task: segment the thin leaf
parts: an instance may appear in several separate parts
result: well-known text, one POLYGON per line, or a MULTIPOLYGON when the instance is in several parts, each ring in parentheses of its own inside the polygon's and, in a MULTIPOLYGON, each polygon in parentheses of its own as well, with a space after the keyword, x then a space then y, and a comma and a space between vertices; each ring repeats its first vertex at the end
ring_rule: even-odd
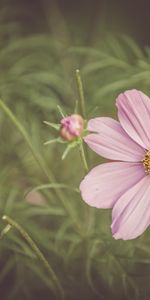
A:
POLYGON ((61 129, 60 128, 60 124, 51 123, 46 121, 43 121, 45 124, 57 130, 61 129))
POLYGON ((69 144, 68 145, 65 150, 62 156, 62 160, 64 160, 70 151, 72 149, 76 147, 79 143, 80 142, 74 141, 76 142, 72 142, 69 144))
POLYGON ((55 143, 59 143, 63 144, 68 142, 62 139, 63 138, 58 137, 58 138, 50 140, 44 143, 44 145, 47 145, 55 143))
POLYGON ((73 191, 79 193, 79 189, 77 188, 72 187, 68 185, 61 183, 52 183, 50 184, 46 184, 40 185, 28 191, 24 196, 25 197, 27 197, 28 193, 37 191, 41 190, 50 189, 68 189, 73 191))

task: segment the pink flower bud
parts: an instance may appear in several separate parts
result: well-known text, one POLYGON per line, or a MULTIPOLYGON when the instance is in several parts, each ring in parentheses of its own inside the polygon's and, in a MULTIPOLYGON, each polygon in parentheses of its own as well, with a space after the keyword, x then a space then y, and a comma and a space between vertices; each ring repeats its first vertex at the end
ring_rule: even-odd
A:
POLYGON ((84 127, 84 122, 83 118, 79 115, 77 114, 73 114, 75 115, 68 116, 62 119, 61 122, 60 134, 63 139, 66 140, 70 141, 76 139, 74 138, 80 137, 83 131, 84 127))

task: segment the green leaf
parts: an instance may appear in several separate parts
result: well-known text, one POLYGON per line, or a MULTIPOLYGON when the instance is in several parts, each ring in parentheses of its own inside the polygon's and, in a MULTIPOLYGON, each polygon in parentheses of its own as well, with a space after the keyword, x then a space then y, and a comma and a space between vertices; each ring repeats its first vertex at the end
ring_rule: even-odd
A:
POLYGON ((45 124, 57 130, 61 129, 60 128, 60 124, 51 123, 46 121, 43 121, 45 124))
POLYGON ((64 152, 62 156, 62 160, 64 160, 70 151, 70 150, 74 148, 78 145, 79 145, 79 140, 76 140, 76 141, 69 143, 64 152))
POLYGON ((68 189, 73 191, 79 193, 79 189, 77 188, 72 187, 68 185, 61 183, 52 183, 50 184, 46 184, 40 185, 28 191, 24 196, 25 198, 28 194, 28 193, 37 191, 41 190, 50 189, 68 189))
POLYGON ((95 62, 93 63, 87 64, 83 70, 83 71, 85 74, 88 73, 95 72, 100 70, 104 68, 107 68, 113 66, 118 68, 125 69, 129 68, 129 65, 127 63, 116 58, 110 57, 108 56, 107 58, 100 61, 95 62))
POLYGON ((47 145, 55 143, 62 143, 63 144, 68 142, 66 140, 65 142, 62 138, 58 137, 58 138, 50 140, 44 143, 44 145, 47 145))
POLYGON ((62 117, 63 119, 66 115, 63 111, 61 107, 58 105, 57 106, 58 110, 60 114, 62 117))

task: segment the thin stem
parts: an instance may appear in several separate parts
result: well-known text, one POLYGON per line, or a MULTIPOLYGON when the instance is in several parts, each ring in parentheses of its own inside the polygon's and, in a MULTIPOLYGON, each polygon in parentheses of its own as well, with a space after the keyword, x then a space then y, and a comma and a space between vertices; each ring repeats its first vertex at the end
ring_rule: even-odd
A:
POLYGON ((80 154, 83 165, 84 170, 85 174, 88 172, 88 166, 85 153, 83 143, 82 141, 79 147, 80 154))
MULTIPOLYGON (((87 205, 85 208, 85 217, 86 223, 85 221, 86 227, 85 225, 86 231, 87 236, 89 236, 91 233, 93 229, 94 225, 94 211, 93 209, 88 207, 87 205)), ((81 159, 82 161, 85 174, 86 175, 88 171, 89 170, 87 161, 86 156, 84 149, 84 146, 82 140, 81 143, 79 147, 81 148, 79 148, 81 159)))
POLYGON ((79 94, 80 102, 81 109, 81 113, 84 119, 85 117, 86 119, 85 105, 85 101, 84 94, 83 85, 80 73, 80 72, 77 68, 76 73, 76 77, 79 94))
MULTIPOLYGON (((85 101, 83 85, 79 69, 77 69, 76 72, 76 77, 77 83, 79 94, 80 105, 81 109, 81 113, 84 119, 86 118, 85 101)), ((81 159, 82 160, 85 173, 85 175, 88 171, 88 166, 85 153, 84 147, 82 141, 81 144, 79 148, 81 159)))
POLYGON ((64 299, 64 294, 63 289, 55 273, 50 265, 40 250, 32 239, 26 231, 15 221, 9 217, 8 216, 4 216, 3 215, 2 220, 6 221, 9 225, 13 227, 17 230, 18 230, 21 235, 26 241, 34 252, 35 254, 43 264, 50 275, 52 279, 55 284, 56 287, 55 292, 58 291, 61 298, 62 299, 64 299))

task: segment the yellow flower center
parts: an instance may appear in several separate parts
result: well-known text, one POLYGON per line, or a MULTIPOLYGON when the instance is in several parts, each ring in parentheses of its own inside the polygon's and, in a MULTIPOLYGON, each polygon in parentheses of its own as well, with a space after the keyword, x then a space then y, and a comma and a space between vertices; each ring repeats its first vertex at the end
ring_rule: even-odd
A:
POLYGON ((148 150, 143 160, 143 164, 145 169, 145 173, 146 172, 150 174, 150 150, 148 150))

